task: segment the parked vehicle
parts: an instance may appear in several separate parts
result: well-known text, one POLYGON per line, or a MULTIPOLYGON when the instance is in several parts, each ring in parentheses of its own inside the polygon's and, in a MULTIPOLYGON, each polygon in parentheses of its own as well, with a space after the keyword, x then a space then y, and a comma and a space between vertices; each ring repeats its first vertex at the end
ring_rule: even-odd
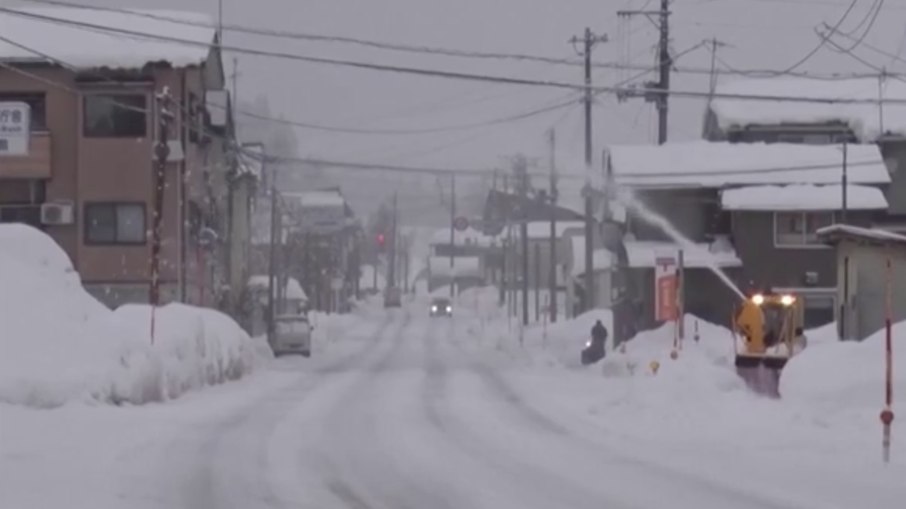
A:
POLYGON ((384 296, 384 308, 397 308, 401 307, 402 303, 402 291, 398 288, 392 287, 386 289, 384 296))
POLYGON ((452 316, 453 310, 452 304, 449 298, 436 297, 432 299, 430 309, 430 316, 435 317, 452 316))
POLYGON ((275 328, 273 336, 271 339, 271 346, 275 356, 281 356, 287 354, 300 354, 305 357, 310 357, 311 353, 311 335, 313 328, 309 323, 306 315, 282 315, 275 318, 275 328))

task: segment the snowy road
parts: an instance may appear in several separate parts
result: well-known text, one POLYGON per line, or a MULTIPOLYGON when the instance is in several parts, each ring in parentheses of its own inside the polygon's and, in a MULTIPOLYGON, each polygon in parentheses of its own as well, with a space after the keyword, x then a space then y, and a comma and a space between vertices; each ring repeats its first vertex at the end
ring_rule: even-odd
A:
MULTIPOLYGON (((34 412, 11 412, 4 420, 13 432, 45 425, 44 456, 32 454, 37 448, 33 434, 3 445, 2 493, 3 507, 12 509, 46 507, 67 500, 66 507, 95 507, 223 509, 256 508, 425 509, 676 508, 795 509, 849 507, 867 494, 839 484, 822 497, 820 485, 762 472, 751 477, 771 484, 766 490, 746 483, 746 467, 729 451, 703 468, 691 468, 692 458, 661 458, 651 446, 629 436, 616 440, 588 424, 554 411, 517 388, 505 372, 489 368, 474 351, 464 347, 463 321, 433 320, 401 310, 383 319, 374 318, 374 333, 340 347, 331 346, 311 360, 283 359, 251 380, 223 386, 167 404, 131 409, 71 409, 64 437, 34 412), (47 486, 62 487, 56 496, 47 486), (55 453, 65 461, 50 461, 55 453)), ((874 508, 894 507, 894 491, 874 490, 874 508)))

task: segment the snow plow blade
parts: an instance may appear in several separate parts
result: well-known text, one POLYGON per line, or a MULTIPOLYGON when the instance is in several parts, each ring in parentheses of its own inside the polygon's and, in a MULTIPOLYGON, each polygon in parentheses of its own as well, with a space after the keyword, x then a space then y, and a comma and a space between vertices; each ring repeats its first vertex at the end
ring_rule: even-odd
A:
POLYGON ((754 392, 761 395, 774 398, 780 398, 779 385, 781 371, 788 361, 787 357, 756 356, 748 355, 737 355, 735 363, 737 373, 745 382, 748 387, 754 392))

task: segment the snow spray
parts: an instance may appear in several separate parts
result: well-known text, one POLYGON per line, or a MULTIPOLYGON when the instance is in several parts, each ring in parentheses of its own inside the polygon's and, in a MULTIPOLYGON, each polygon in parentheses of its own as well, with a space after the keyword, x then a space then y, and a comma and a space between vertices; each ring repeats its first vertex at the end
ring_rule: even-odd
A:
MULTIPOLYGON (((636 211, 642 220, 660 229, 671 238, 689 251, 695 252, 701 250, 696 244, 681 234, 667 219, 651 210, 633 196, 627 197, 622 196, 623 193, 618 193, 618 199, 623 205, 636 211)), ((707 266, 726 286, 732 290, 744 301, 746 298, 742 291, 734 284, 727 274, 718 267, 709 257, 705 257, 705 261, 707 266)))

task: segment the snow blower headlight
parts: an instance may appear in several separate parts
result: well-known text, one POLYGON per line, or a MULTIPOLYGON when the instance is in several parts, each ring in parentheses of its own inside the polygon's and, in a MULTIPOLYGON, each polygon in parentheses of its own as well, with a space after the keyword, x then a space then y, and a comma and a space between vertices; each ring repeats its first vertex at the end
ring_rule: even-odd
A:
POLYGON ((449 306, 449 304, 446 308, 446 312, 448 313, 452 313, 452 306, 449 306))
POLYGON ((753 303, 759 306, 763 304, 765 300, 764 295, 760 294, 755 294, 751 299, 753 303))
POLYGON ((431 310, 431 311, 436 313, 438 311, 438 307, 436 305, 432 305, 431 310))
POLYGON ((792 306, 795 301, 795 297, 791 295, 783 295, 781 298, 781 304, 785 306, 792 306))

